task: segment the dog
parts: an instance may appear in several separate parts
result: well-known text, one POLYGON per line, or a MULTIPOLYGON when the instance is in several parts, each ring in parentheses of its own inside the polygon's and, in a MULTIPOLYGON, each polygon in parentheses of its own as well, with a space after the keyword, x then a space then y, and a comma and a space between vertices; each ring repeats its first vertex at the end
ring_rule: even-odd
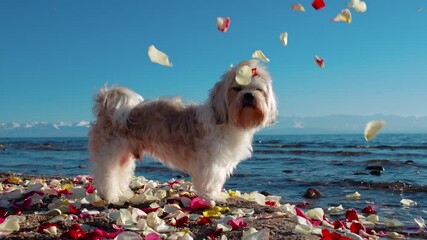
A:
POLYGON ((129 184, 134 174, 135 166, 135 160, 142 159, 144 154, 150 155, 167 166, 190 174, 193 185, 199 196, 206 200, 209 205, 214 206, 224 184, 239 162, 251 157, 253 136, 256 131, 263 127, 271 125, 276 122, 277 114, 276 98, 272 86, 272 79, 265 66, 257 60, 251 59, 230 68, 214 86, 210 91, 207 101, 199 105, 195 104, 185 105, 177 98, 170 100, 161 99, 149 101, 145 101, 141 96, 125 87, 115 87, 109 88, 105 86, 95 95, 93 112, 97 119, 91 125, 89 135, 89 157, 92 164, 92 171, 94 179, 94 184, 100 196, 110 203, 117 203, 122 195, 130 190, 129 184), (241 85, 235 80, 237 71, 241 66, 249 66, 252 70, 252 76, 248 85, 241 85))

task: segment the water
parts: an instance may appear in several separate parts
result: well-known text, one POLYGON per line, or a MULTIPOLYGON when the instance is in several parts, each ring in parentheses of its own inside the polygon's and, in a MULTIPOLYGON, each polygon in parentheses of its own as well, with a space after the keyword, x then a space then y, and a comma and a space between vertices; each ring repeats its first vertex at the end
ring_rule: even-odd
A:
MULTIPOLYGON (((282 201, 294 203, 307 203, 309 208, 335 206, 342 204, 344 208, 355 208, 360 211, 364 206, 373 205, 379 212, 380 217, 396 218, 410 226, 415 224, 413 218, 418 215, 427 220, 427 134, 382 134, 370 142, 366 142, 362 135, 297 135, 275 136, 255 136, 253 157, 239 164, 234 175, 227 181, 225 188, 244 192, 263 191, 282 196, 282 201), (315 186, 324 196, 319 199, 306 199, 302 196, 306 189, 315 186), (404 198, 412 199, 418 203, 416 207, 402 208, 399 201, 404 198), (374 175, 365 168, 369 166, 381 166, 386 170, 380 175, 374 175), (363 197, 359 200, 348 200, 344 195, 359 192, 363 197)), ((14 139, 0 139, 0 143, 5 147, 0 150, 0 171, 42 175, 63 175, 71 177, 81 174, 90 174, 90 164, 88 159, 86 138, 19 138, 14 139)), ((165 181, 182 174, 189 179, 185 174, 168 169, 147 156, 144 161, 137 164, 136 174, 154 180, 165 181)))

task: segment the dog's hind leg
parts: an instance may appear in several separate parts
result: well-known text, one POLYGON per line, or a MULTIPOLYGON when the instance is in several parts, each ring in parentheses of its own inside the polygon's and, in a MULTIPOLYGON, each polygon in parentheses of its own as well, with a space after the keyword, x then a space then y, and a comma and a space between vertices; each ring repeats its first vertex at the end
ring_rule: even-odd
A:
POLYGON ((134 175, 135 165, 135 160, 133 155, 130 152, 121 156, 119 170, 120 171, 119 176, 119 186, 120 190, 123 195, 127 195, 126 193, 132 194, 134 193, 130 190, 129 185, 134 175))

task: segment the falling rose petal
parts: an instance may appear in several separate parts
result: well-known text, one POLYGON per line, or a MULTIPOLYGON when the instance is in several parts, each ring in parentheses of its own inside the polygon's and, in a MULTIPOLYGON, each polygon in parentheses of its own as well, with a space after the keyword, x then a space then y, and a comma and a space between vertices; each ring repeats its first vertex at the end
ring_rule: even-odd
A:
POLYGON ((314 0, 312 4, 312 7, 317 10, 319 10, 323 8, 324 6, 325 8, 325 4, 323 0, 314 0))
POLYGON ((350 9, 345 9, 341 11, 336 17, 332 19, 332 21, 337 22, 345 22, 350 24, 352 21, 352 16, 350 11, 348 10, 350 9))
POLYGON ((296 11, 305 12, 305 7, 304 9, 303 5, 298 3, 299 4, 293 4, 292 6, 292 10, 296 11))
POLYGON ((324 68, 325 67, 324 60, 324 59, 319 57, 319 56, 316 55, 314 61, 315 59, 316 66, 317 64, 320 68, 324 68))
POLYGON ((351 0, 351 2, 347 3, 347 7, 352 8, 354 9, 356 13, 362 13, 366 12, 367 8, 367 6, 365 2, 360 0, 351 0))
POLYGON ((402 199, 400 202, 402 206, 408 207, 412 206, 416 206, 417 204, 418 203, 414 201, 409 199, 402 199))
MULTIPOLYGON (((211 206, 205 199, 198 197, 194 198, 190 201, 190 206, 191 208, 196 210, 201 209, 209 209, 211 206)), ((236 82, 237 80, 237 75, 236 77, 236 82)))
POLYGON ((125 231, 121 233, 117 235, 117 237, 113 240, 143 240, 143 239, 139 234, 129 231, 125 231))
POLYGON ((369 141, 373 139, 383 128, 386 124, 386 122, 382 120, 378 121, 371 121, 367 123, 365 127, 364 134, 366 141, 369 141))
POLYGON ((361 210, 362 213, 371 214, 376 214, 377 212, 378 211, 374 210, 372 206, 368 206, 361 210))
POLYGON ((416 216, 414 219, 414 220, 420 228, 426 228, 426 225, 424 219, 420 216, 416 216))
POLYGON ((264 62, 268 62, 270 61, 261 50, 257 50, 252 54, 252 58, 258 59, 264 61, 264 62))
POLYGON ((151 61, 155 63, 157 63, 164 66, 172 67, 172 63, 169 60, 169 56, 167 55, 163 52, 157 49, 156 48, 154 45, 150 45, 148 49, 148 55, 151 61))
POLYGON ((284 46, 287 46, 288 42, 288 33, 286 32, 282 32, 284 33, 280 34, 280 40, 284 46))
POLYGON ((227 32, 228 29, 231 22, 230 18, 228 17, 222 18, 224 17, 217 17, 217 27, 219 31, 223 32, 227 32))
POLYGON ((240 69, 237 70, 235 79, 237 83, 244 86, 249 84, 251 82, 252 76, 252 70, 249 66, 245 65, 238 68, 240 69))
POLYGON ((243 228, 247 226, 247 224, 248 223, 244 222, 243 218, 236 218, 238 219, 230 220, 226 223, 231 226, 234 229, 232 230, 237 230, 243 228))

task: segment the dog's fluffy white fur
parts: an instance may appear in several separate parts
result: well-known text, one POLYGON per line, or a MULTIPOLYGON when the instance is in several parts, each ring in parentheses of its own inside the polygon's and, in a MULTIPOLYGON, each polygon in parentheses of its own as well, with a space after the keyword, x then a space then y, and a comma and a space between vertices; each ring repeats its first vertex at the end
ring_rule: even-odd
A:
POLYGON ((239 162, 251 156, 253 134, 261 127, 270 125, 276 121, 277 112, 276 107, 276 100, 272 87, 272 80, 264 65, 260 64, 258 60, 249 60, 241 63, 237 66, 229 69, 215 85, 210 92, 208 100, 200 105, 183 105, 179 99, 144 101, 140 95, 124 87, 102 88, 95 97, 95 103, 93 111, 97 118, 91 127, 89 135, 89 149, 90 159, 93 166, 94 183, 99 194, 110 203, 118 202, 121 195, 129 191, 129 184, 134 173, 135 165, 135 159, 142 159, 144 154, 148 154, 170 167, 189 173, 192 179, 193 185, 200 196, 208 200, 213 204, 224 184, 239 162), (248 85, 242 86, 235 81, 236 70, 245 65, 256 69, 256 74, 248 85))

